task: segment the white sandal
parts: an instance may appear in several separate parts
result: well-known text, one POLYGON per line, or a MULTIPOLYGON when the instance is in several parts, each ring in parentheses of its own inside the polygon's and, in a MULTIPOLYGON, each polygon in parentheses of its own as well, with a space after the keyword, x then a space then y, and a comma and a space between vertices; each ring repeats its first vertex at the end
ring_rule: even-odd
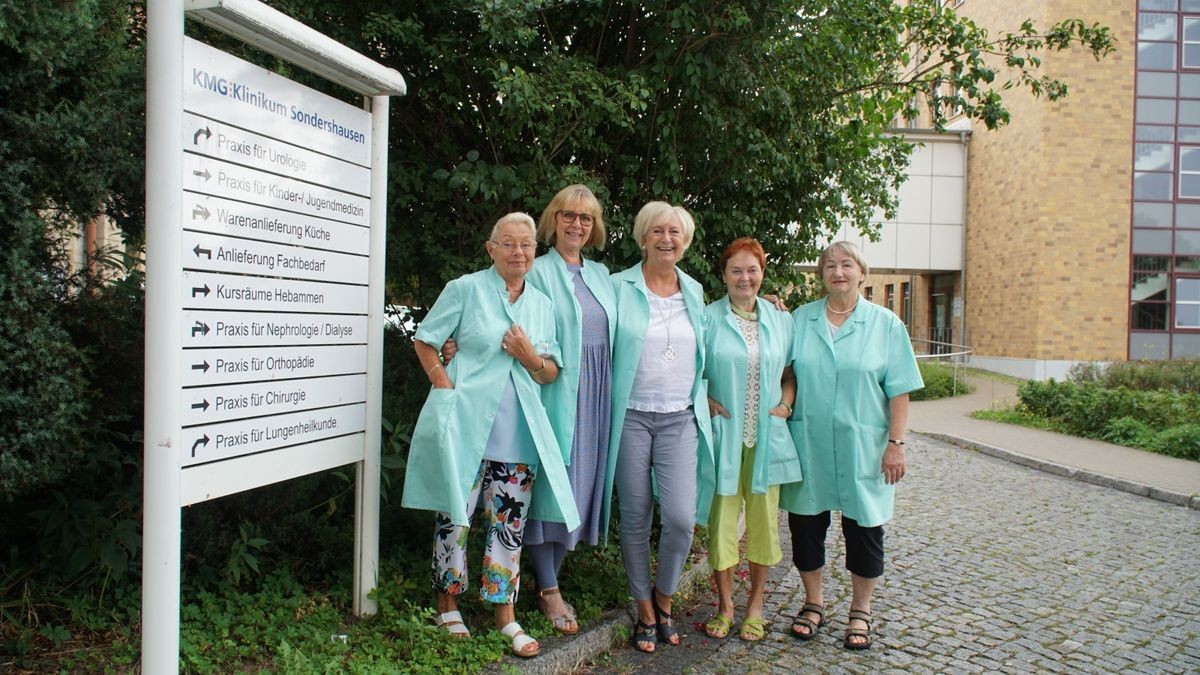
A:
POLYGON ((463 622, 460 612, 456 610, 450 612, 442 613, 436 617, 436 625, 443 628, 452 636, 458 638, 466 638, 471 636, 468 628, 463 622))
POLYGON ((531 658, 537 656, 540 651, 540 647, 537 641, 525 634, 518 622, 514 621, 500 629, 501 633, 512 639, 512 652, 517 656, 523 658, 531 658), (533 648, 531 652, 526 650, 531 644, 533 648))

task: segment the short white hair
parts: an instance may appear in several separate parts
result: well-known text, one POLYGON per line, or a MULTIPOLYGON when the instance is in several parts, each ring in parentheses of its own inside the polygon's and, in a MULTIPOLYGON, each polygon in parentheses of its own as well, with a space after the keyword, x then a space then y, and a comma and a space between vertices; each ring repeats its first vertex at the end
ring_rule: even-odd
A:
POLYGON ((529 215, 523 212, 513 212, 505 215, 498 220, 493 227, 489 236, 490 241, 495 241, 500 229, 505 225, 512 224, 520 224, 524 225, 529 229, 530 235, 536 242, 536 227, 533 218, 529 215))

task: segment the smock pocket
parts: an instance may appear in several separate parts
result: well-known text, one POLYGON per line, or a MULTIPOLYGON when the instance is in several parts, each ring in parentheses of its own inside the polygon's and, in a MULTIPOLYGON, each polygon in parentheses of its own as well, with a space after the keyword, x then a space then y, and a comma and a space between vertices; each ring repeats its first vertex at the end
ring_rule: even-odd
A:
POLYGON ((769 456, 769 484, 773 485, 801 481, 803 474, 800 459, 789 426, 788 420, 768 414, 768 435, 767 440, 769 456))
POLYGON ((801 475, 811 477, 811 454, 813 450, 813 446, 808 436, 808 425, 802 420, 789 419, 785 421, 793 449, 798 459, 801 475))
POLYGON ((853 452, 856 464, 856 477, 860 480, 883 480, 881 465, 883 453, 886 447, 888 435, 888 427, 858 424, 853 427, 853 452))

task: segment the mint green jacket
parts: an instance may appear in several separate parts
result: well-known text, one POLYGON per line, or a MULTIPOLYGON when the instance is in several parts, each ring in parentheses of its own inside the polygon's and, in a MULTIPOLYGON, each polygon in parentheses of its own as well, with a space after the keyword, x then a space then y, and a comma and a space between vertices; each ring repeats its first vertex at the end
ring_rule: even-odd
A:
MULTIPOLYGON (((527 282, 547 295, 553 304, 554 316, 564 364, 555 382, 542 386, 542 398, 565 463, 569 465, 575 430, 582 345, 582 310, 576 297, 573 275, 567 268, 566 263, 556 250, 551 249, 548 253, 537 258, 526 278, 527 282)), ((583 259, 581 278, 608 315, 610 358, 615 335, 616 315, 615 298, 607 269, 600 263, 583 259)))
POLYGON ((451 336, 458 343, 458 352, 446 368, 454 389, 431 389, 414 428, 408 459, 402 502, 404 507, 447 512, 455 525, 469 525, 467 503, 508 379, 512 376, 520 406, 534 442, 538 463, 529 517, 565 523, 570 530, 578 527, 580 521, 561 454, 541 399, 540 388, 526 368, 500 348, 502 337, 514 322, 524 329, 538 352, 561 362, 551 300, 529 283, 517 302, 509 304, 504 282, 493 267, 450 281, 416 331, 415 339, 438 348, 451 336))
MULTIPOLYGON (((742 462, 743 434, 749 359, 746 343, 726 296, 705 308, 706 374, 709 396, 729 411, 729 418, 718 415, 711 418, 716 470, 715 491, 721 495, 734 495, 738 492, 742 462)), ((757 419, 756 449, 750 482, 752 493, 765 494, 769 486, 802 480, 800 461, 785 419, 770 415, 767 411, 781 402, 781 374, 790 363, 793 337, 792 319, 788 313, 776 310, 771 303, 757 299, 760 397, 757 419)))
MULTIPOLYGON (((620 439, 649 321, 649 294, 642 271, 642 262, 610 277, 616 298, 616 329, 613 353, 612 394, 612 424, 603 502, 604 510, 602 522, 606 531, 609 521, 615 469, 619 456, 620 439)), ((712 493, 711 483, 714 475, 710 427, 707 403, 707 388, 703 378, 705 364, 704 347, 704 313, 703 290, 700 284, 676 267, 689 321, 696 336, 695 376, 692 386, 693 409, 698 429, 698 507, 697 522, 706 522, 712 493), (702 493, 710 495, 708 502, 699 498, 702 493)))
POLYGON ((924 387, 904 323, 890 310, 863 299, 831 340, 825 310, 826 298, 800 307, 794 313, 793 369, 797 378, 797 398, 789 426, 800 457, 804 479, 781 488, 780 506, 790 512, 809 516, 836 509, 863 527, 875 527, 892 519, 895 487, 884 483, 881 464, 888 440, 890 416, 889 399, 924 387))

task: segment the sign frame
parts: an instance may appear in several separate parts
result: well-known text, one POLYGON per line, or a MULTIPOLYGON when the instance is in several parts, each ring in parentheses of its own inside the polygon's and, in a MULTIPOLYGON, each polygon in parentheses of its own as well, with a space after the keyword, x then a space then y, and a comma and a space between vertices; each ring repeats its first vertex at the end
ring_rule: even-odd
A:
POLYGON ((182 244, 183 229, 195 205, 184 203, 184 106, 184 18, 194 19, 361 95, 364 109, 370 114, 369 247, 367 301, 365 433, 316 441, 318 460, 301 462, 273 478, 274 482, 353 462, 356 480, 353 608, 357 615, 377 612, 377 604, 367 596, 377 583, 378 551, 384 284, 388 118, 390 96, 406 93, 404 77, 257 0, 147 0, 146 161, 146 367, 144 437, 142 653, 141 671, 153 673, 179 672, 182 505, 256 487, 245 480, 246 470, 278 463, 276 451, 249 455, 233 474, 221 462, 199 465, 196 478, 184 479, 181 462, 186 436, 183 428, 181 355, 183 351, 181 298, 190 297, 182 244))

